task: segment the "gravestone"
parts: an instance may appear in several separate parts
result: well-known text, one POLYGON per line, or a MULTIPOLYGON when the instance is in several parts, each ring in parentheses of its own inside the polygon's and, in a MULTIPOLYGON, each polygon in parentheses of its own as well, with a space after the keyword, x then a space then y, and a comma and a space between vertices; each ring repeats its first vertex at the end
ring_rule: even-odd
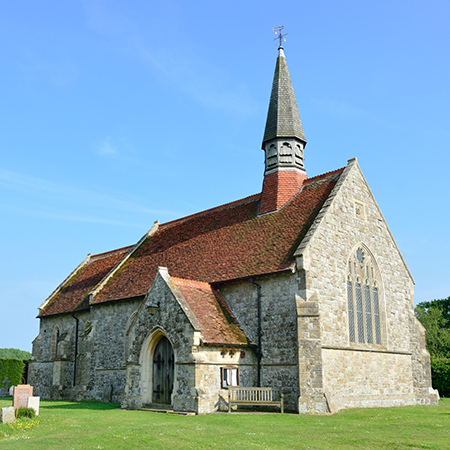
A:
POLYGON ((27 407, 29 408, 33 408, 37 416, 38 414, 39 416, 39 411, 40 397, 36 397, 30 396, 27 400, 27 407))
POLYGON ((5 390, 4 388, 0 388, 0 397, 2 397, 6 396, 5 390))
POLYGON ((3 407, 5 408, 1 408, 1 418, 0 423, 11 423, 15 422, 16 418, 15 417, 15 408, 13 407, 3 407))
POLYGON ((27 399, 33 395, 33 386, 29 385, 19 385, 14 388, 13 404, 14 408, 16 409, 20 407, 27 407, 27 399))
POLYGON ((14 386, 12 385, 9 389, 9 395, 12 396, 13 396, 14 392, 14 386))

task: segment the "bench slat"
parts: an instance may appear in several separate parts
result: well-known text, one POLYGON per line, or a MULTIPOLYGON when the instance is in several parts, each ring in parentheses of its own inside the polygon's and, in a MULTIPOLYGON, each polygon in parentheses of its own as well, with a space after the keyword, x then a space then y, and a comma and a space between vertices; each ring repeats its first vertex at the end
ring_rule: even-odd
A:
POLYGON ((280 387, 280 401, 273 401, 273 392, 272 388, 259 388, 251 387, 247 388, 241 387, 229 387, 228 396, 228 411, 231 412, 232 405, 250 405, 255 406, 260 405, 279 406, 282 414, 284 412, 283 397, 282 391, 280 387))

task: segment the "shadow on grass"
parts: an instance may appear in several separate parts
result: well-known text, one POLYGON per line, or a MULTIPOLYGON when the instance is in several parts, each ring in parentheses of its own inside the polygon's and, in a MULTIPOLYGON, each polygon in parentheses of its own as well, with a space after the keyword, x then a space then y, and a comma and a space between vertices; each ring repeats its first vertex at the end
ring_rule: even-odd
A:
POLYGON ((61 402, 57 401, 45 400, 41 400, 41 408, 46 409, 56 409, 79 410, 113 410, 121 408, 119 403, 88 402, 69 402, 61 404, 61 402))

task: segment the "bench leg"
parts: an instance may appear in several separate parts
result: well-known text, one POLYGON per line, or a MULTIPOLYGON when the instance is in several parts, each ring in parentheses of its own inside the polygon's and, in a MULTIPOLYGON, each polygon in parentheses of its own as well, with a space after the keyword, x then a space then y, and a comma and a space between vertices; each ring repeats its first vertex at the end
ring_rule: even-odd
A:
POLYGON ((282 391, 282 389, 280 386, 280 398, 281 404, 280 411, 282 415, 284 412, 284 395, 282 391))

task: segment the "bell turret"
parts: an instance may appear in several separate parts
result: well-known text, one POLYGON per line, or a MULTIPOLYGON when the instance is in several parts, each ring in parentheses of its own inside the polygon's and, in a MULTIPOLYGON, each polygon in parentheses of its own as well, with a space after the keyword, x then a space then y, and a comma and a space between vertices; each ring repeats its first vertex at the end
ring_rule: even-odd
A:
POLYGON ((284 53, 284 49, 280 45, 274 76, 262 147, 265 153, 265 170, 260 209, 260 214, 274 211, 279 209, 299 191, 304 181, 307 177, 304 164, 304 149, 306 145, 306 141, 284 53))

